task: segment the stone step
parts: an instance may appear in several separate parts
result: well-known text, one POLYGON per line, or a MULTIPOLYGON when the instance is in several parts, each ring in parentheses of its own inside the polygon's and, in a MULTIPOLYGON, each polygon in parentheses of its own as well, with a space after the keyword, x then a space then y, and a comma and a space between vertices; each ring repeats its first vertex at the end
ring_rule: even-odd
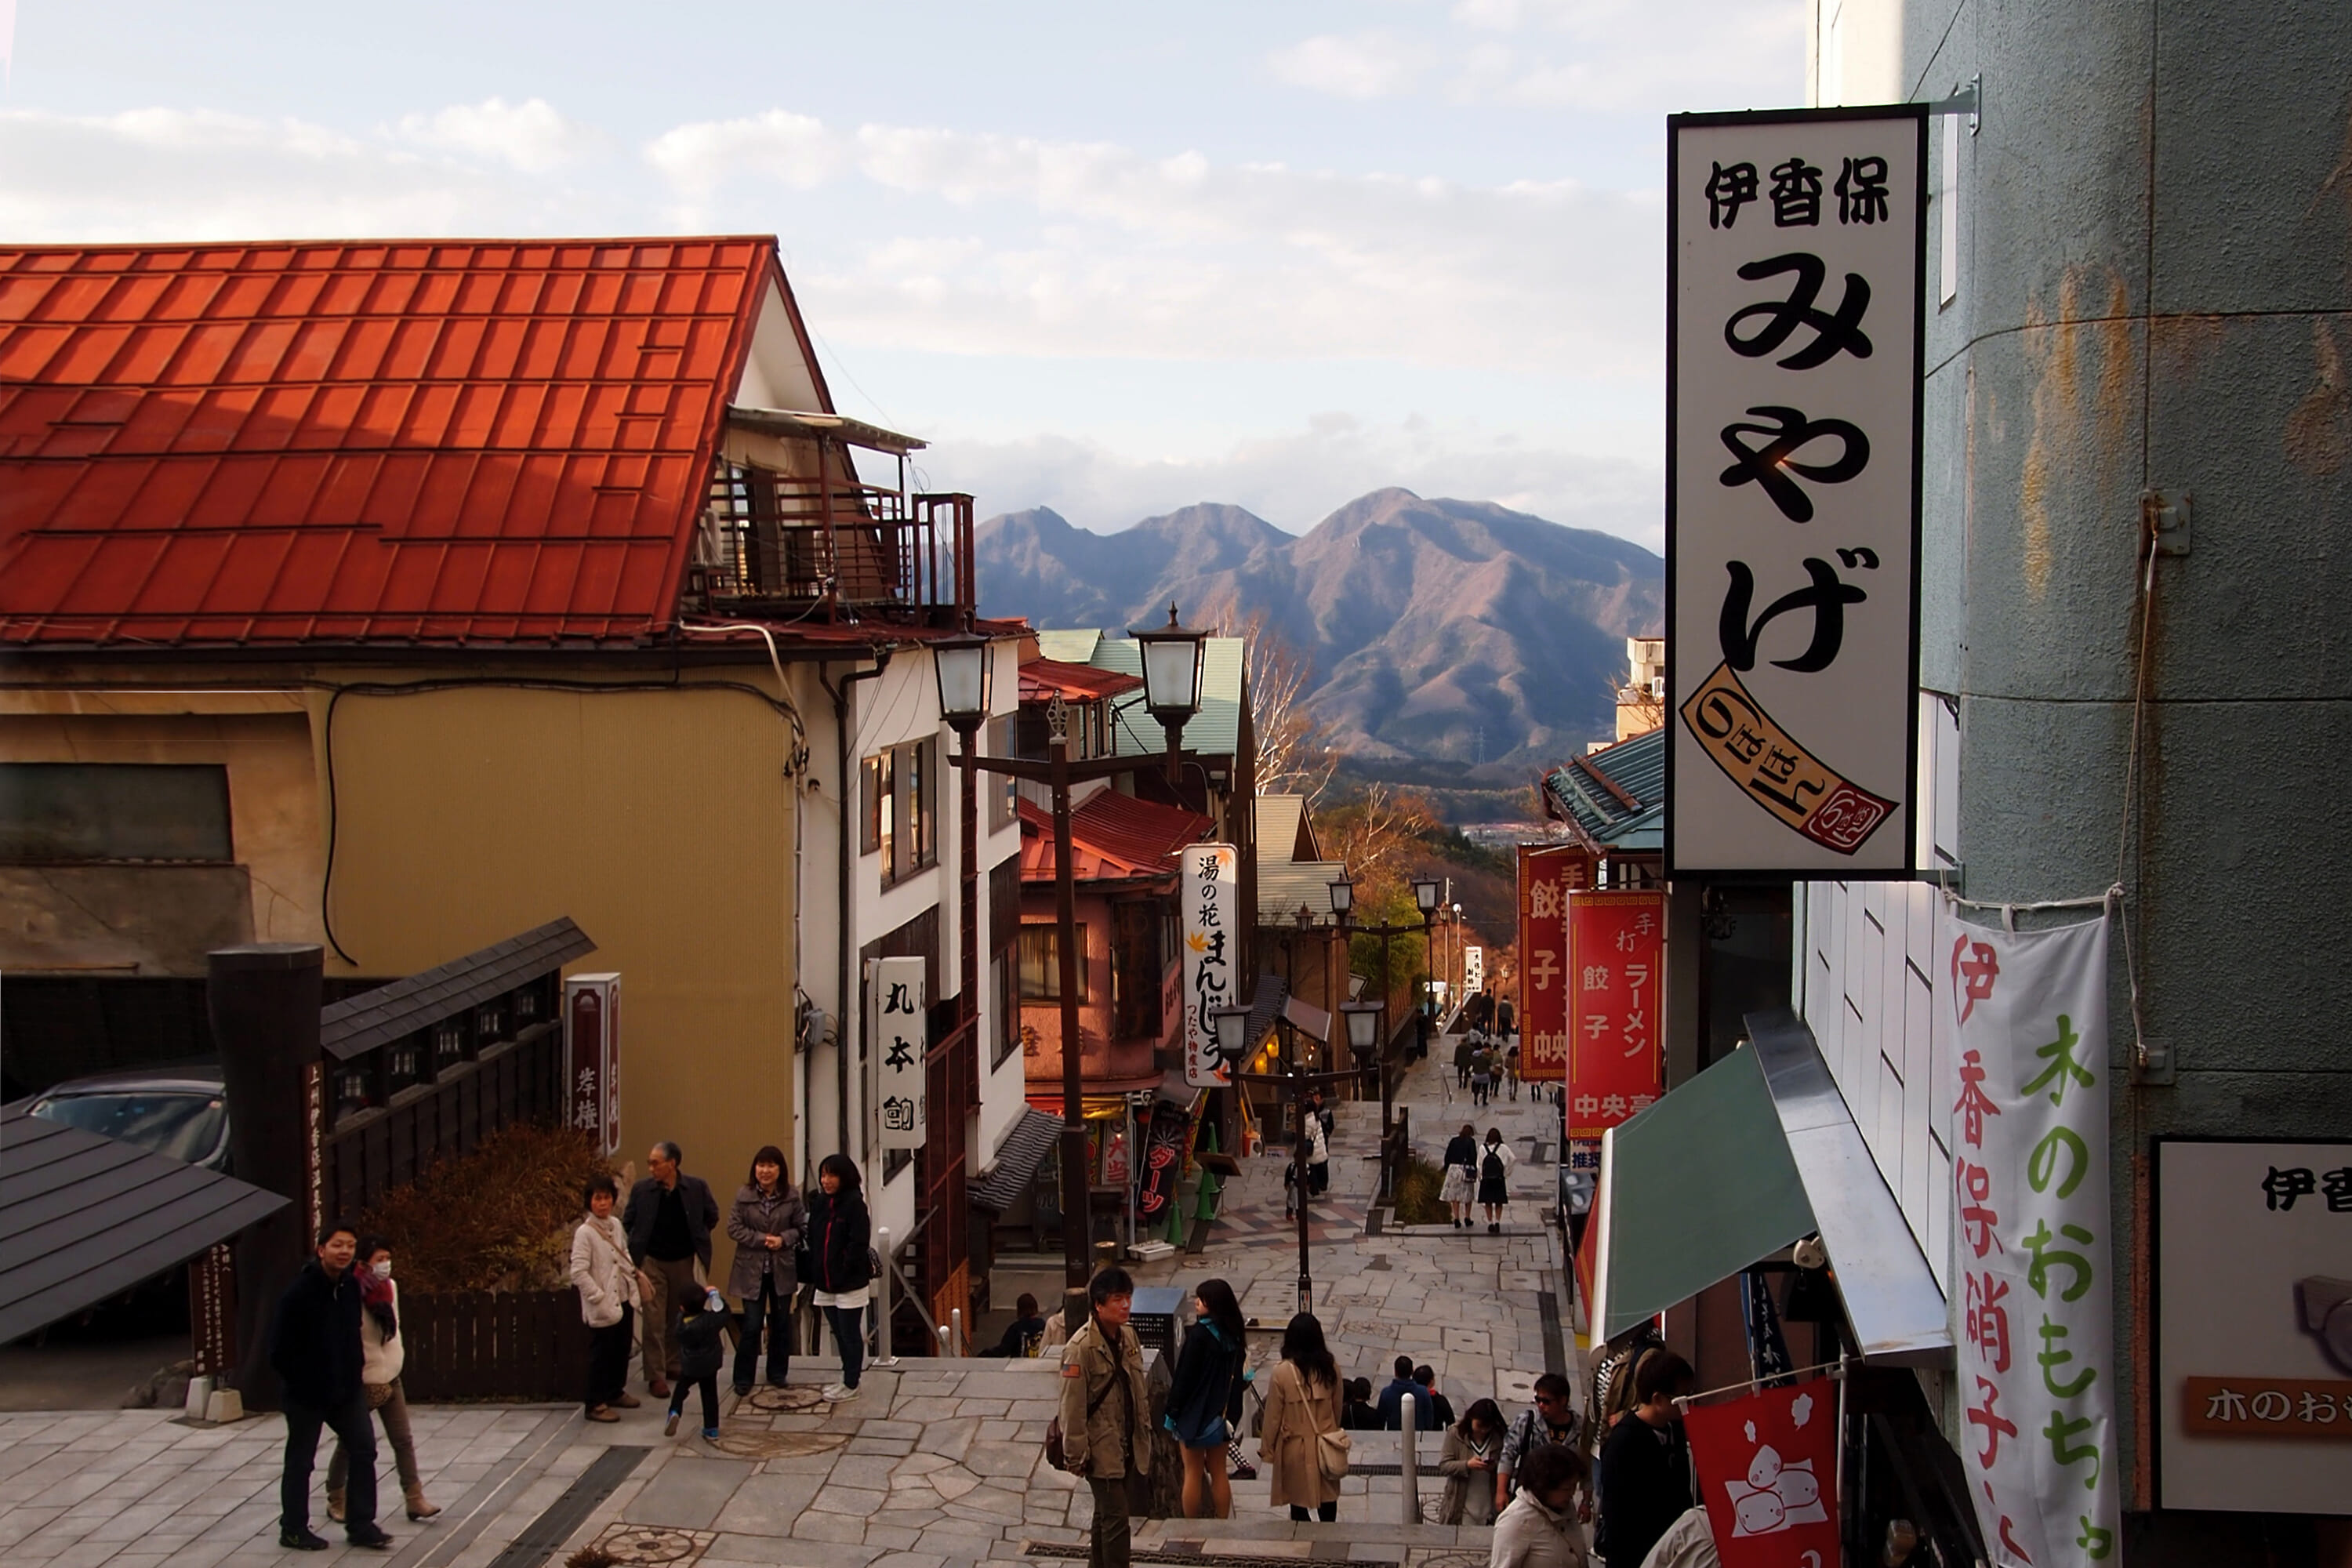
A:
MULTIPOLYGON (((1489 1552, 1492 1527, 1383 1524, 1357 1520, 1297 1523, 1281 1516, 1243 1515, 1228 1520, 1139 1520, 1135 1521, 1130 1555, 1135 1563, 1211 1568, 1298 1568, 1302 1563, 1343 1563, 1456 1568, 1484 1563, 1489 1552)), ((1024 1537, 1014 1549, 992 1552, 997 1560, 1027 1562, 1042 1567, 1087 1557, 1087 1542, 1084 1531, 1056 1531, 1024 1537)))

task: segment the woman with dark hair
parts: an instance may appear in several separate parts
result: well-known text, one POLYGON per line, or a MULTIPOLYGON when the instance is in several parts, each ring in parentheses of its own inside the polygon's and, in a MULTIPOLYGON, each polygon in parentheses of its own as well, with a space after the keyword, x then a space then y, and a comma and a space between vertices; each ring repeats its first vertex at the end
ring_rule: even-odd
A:
POLYGON ((1260 1433, 1260 1457, 1272 1466, 1270 1501, 1276 1506, 1289 1505, 1291 1520, 1303 1522, 1315 1516, 1327 1522, 1336 1521, 1339 1485, 1324 1475, 1319 1452, 1321 1434, 1339 1430, 1340 1380, 1318 1318, 1302 1312, 1289 1321, 1281 1347, 1281 1362, 1269 1383, 1260 1433))
MULTIPOLYGON (((353 1269, 360 1285, 362 1308, 361 1331, 362 1361, 362 1387, 368 1406, 379 1415, 394 1456, 411 1521, 426 1520, 442 1511, 425 1500, 401 1378, 404 1359, 404 1344, 399 1336, 397 1286, 394 1283, 392 1247, 387 1237, 373 1235, 359 1240, 353 1269)), ((340 1522, 345 1520, 349 1460, 339 1436, 326 1478, 329 1519, 340 1522)))
POLYGON ((837 1344, 842 1368, 840 1379, 824 1389, 824 1398, 834 1404, 856 1398, 862 1372, 863 1352, 862 1314, 871 1289, 870 1220, 857 1168, 848 1157, 837 1152, 825 1156, 819 1165, 818 1192, 808 1203, 806 1232, 811 1257, 814 1302, 824 1312, 837 1344))
POLYGON ((1183 1340, 1167 1401, 1165 1422, 1179 1444, 1184 1468, 1181 1498, 1186 1518, 1229 1518, 1232 1494, 1223 1459, 1234 1423, 1240 1421, 1246 1363, 1245 1322, 1231 1286, 1219 1278, 1203 1281, 1195 1293, 1197 1318, 1183 1340))
POLYGON ((1375 1431, 1385 1429, 1382 1417, 1372 1401, 1372 1389, 1370 1378, 1347 1379, 1343 1384, 1343 1398, 1341 1426, 1343 1429, 1375 1431))
POLYGON ((1440 1198, 1449 1205, 1452 1224, 1456 1228, 1469 1228, 1475 1191, 1478 1153, 1474 1125, 1466 1121, 1446 1145, 1443 1156, 1444 1174, 1440 1198))
POLYGON ((767 1144, 755 1153, 747 1180, 735 1196, 727 1221, 728 1235, 737 1244, 727 1290, 740 1300, 742 1323, 733 1377, 737 1397, 749 1394, 759 1363, 763 1321, 767 1339, 767 1383, 781 1389, 787 1382, 790 1356, 790 1312, 798 1284, 794 1260, 806 1222, 804 1205, 785 1177, 785 1157, 776 1146, 767 1144))
POLYGON ((1510 1168, 1516 1162, 1516 1154, 1498 1129, 1489 1127, 1480 1161, 1477 1202, 1486 1208, 1488 1233, 1500 1233, 1504 1207, 1507 1202, 1507 1178, 1510 1168))
POLYGON ((602 1173, 586 1182, 582 1197, 587 1214, 574 1232, 569 1274, 579 1291, 590 1342, 583 1402, 587 1420, 607 1423, 620 1420, 611 1406, 635 1407, 641 1401, 625 1391, 628 1362, 634 1339, 635 1317, 644 1299, 640 1273, 629 1256, 627 1236, 614 1214, 619 1196, 615 1179, 602 1173))
POLYGON ((1505 1421, 1495 1401, 1487 1397, 1473 1402, 1459 1423, 1446 1428, 1439 1468, 1446 1478, 1440 1523, 1489 1525, 1496 1520, 1495 1476, 1505 1430, 1505 1421))

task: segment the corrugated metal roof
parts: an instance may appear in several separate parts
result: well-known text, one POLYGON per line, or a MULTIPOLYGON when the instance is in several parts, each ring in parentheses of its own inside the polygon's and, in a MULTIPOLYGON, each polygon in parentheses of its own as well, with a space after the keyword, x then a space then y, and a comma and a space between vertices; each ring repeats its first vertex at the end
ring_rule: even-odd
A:
MULTIPOLYGON (((1244 639, 1213 636, 1206 639, 1203 654, 1202 709, 1184 729, 1184 749, 1204 755, 1235 755, 1238 750, 1245 654, 1244 639)), ((1063 662, 1085 664, 1141 678, 1140 646, 1132 639, 1089 629, 1041 631, 1037 634, 1042 655, 1063 662)), ((1147 713, 1141 691, 1114 703, 1115 755, 1154 756, 1165 753, 1164 731, 1147 713)))
MULTIPOLYGON (((1174 875, 1176 851, 1184 845, 1197 842, 1215 826, 1213 818, 1179 808, 1139 800, 1106 787, 1088 796, 1072 809, 1073 878, 1080 881, 1174 875)), ((1018 807, 1023 828, 1022 879, 1024 882, 1052 881, 1055 874, 1056 862, 1052 815, 1024 798, 1018 807)))
POLYGON ((1057 1147, 1063 1122, 1026 1104, 1001 1143, 990 1173, 969 1187, 969 1202, 972 1206, 1001 1215, 1008 1211, 1030 1187, 1037 1173, 1057 1147))
POLYGON ((91 1132, 18 1111, 0 1120, 0 1343, 6 1343, 97 1305, 203 1252, 286 1205, 289 1200, 236 1179, 91 1132))
POLYGON ((249 643, 641 638, 670 624, 722 423, 769 284, 785 291, 772 237, 327 243, 0 249, 0 642, 30 643, 249 643))
POLYGON ((1662 729, 1636 736, 1555 769, 1546 775, 1543 786, 1558 810, 1569 816, 1586 836, 1603 847, 1628 851, 1662 849, 1662 822, 1666 731, 1662 729))
POLYGON ((1255 839, 1261 869, 1276 862, 1294 860, 1302 824, 1306 821, 1306 798, 1297 795, 1257 795, 1254 805, 1255 839))
POLYGON ((320 1013, 321 1048, 341 1060, 423 1029, 436 1020, 479 1005, 595 951, 595 944, 566 916, 441 965, 392 982, 325 1008, 320 1013))
POLYGON ((1344 874, 1344 863, 1326 861, 1274 861, 1261 856, 1258 867, 1257 896, 1260 925, 1288 927, 1302 904, 1313 913, 1318 923, 1328 923, 1331 918, 1329 884, 1344 874))

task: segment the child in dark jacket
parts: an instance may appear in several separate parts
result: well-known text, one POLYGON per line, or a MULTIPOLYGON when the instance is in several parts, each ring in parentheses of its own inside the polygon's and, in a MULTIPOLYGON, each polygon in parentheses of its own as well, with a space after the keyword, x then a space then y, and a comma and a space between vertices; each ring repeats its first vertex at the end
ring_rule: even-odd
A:
POLYGON ((725 1303, 716 1288, 709 1290, 699 1309, 687 1312, 680 1322, 679 1338, 682 1353, 682 1374, 673 1387, 665 1436, 676 1435, 690 1384, 699 1391, 705 1441, 714 1440, 719 1436, 717 1378, 725 1362, 724 1331, 730 1320, 725 1303))

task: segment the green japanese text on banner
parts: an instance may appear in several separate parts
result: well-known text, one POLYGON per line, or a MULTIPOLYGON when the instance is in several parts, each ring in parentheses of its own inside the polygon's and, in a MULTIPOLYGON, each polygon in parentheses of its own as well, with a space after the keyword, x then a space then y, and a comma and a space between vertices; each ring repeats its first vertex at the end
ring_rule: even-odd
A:
POLYGON ((1957 1279, 1950 1296, 1959 1325, 1958 1370, 1964 1415, 1962 1451, 1990 1558, 2003 1568, 2055 1568, 2116 1557, 2118 1507, 2112 1343, 2114 1241, 2109 1201, 2106 921, 2019 933, 1971 925, 1947 911, 1937 955, 1943 1026, 1951 1035, 1957 1279))

